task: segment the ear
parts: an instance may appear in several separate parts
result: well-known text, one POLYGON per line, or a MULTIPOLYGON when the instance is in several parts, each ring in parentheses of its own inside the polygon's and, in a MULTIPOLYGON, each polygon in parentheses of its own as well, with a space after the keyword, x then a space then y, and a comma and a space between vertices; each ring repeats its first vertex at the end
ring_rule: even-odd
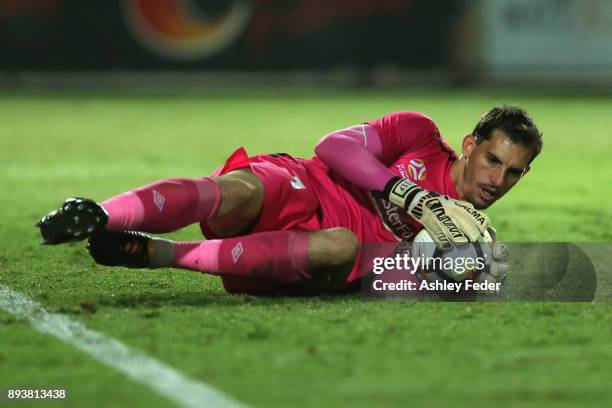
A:
POLYGON ((521 174, 521 178, 525 176, 531 169, 531 167, 529 164, 523 171, 522 176, 521 174))
POLYGON ((462 155, 468 158, 471 154, 473 150, 476 146, 476 139, 474 135, 469 134, 464 137, 464 138, 462 142, 462 155))

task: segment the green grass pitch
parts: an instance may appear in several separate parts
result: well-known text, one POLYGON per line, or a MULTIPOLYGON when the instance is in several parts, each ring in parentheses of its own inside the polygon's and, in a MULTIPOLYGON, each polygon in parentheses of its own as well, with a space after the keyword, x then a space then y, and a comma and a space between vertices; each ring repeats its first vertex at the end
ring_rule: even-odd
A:
MULTIPOLYGON (((286 152, 299 156, 312 156, 314 143, 328 132, 399 110, 418 110, 432 116, 451 145, 458 149, 461 137, 472 129, 480 114, 495 103, 519 103, 529 110, 546 135, 544 151, 531 172, 506 198, 487 211, 503 240, 612 242, 611 150, 612 100, 601 97, 548 96, 468 92, 391 92, 358 91, 333 93, 233 93, 204 96, 0 96, 0 282, 35 299, 51 311, 64 313, 89 328, 114 337, 196 379, 207 382, 247 404, 259 407, 319 407, 424 406, 506 407, 609 406, 612 402, 612 311, 609 303, 452 303, 393 301, 364 301, 358 296, 311 298, 264 298, 225 295, 217 278, 184 271, 111 269, 94 265, 81 244, 41 247, 34 221, 72 195, 102 199, 160 178, 202 176, 216 168, 237 146, 244 145, 250 153, 286 152)), ((69 387, 68 406, 131 406, 168 407, 172 403, 67 345, 37 331, 0 310, 0 387, 69 387)), ((175 239, 201 239, 196 227, 169 234, 175 239)))

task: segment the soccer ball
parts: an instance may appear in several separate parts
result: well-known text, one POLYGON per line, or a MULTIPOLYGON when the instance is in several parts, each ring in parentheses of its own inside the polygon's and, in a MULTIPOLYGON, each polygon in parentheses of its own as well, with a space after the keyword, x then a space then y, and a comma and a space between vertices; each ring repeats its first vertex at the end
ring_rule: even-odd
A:
POLYGON ((416 236, 413 242, 411 252, 412 258, 421 258, 415 273, 420 281, 426 280, 430 282, 460 282, 468 279, 477 282, 484 282, 487 278, 491 281, 496 281, 490 274, 490 268, 492 260, 492 254, 493 238, 487 230, 477 242, 468 244, 448 250, 442 250, 437 248, 429 233, 423 229, 416 236))

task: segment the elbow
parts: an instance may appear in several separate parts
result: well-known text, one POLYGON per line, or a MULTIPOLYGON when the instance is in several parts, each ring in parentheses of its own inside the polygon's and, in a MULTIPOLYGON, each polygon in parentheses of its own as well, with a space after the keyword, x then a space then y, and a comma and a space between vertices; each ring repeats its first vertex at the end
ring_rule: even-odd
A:
POLYGON ((333 134, 329 134, 322 138, 316 145, 314 149, 315 155, 323 161, 326 162, 330 155, 330 152, 333 148, 333 139, 332 141, 333 134))

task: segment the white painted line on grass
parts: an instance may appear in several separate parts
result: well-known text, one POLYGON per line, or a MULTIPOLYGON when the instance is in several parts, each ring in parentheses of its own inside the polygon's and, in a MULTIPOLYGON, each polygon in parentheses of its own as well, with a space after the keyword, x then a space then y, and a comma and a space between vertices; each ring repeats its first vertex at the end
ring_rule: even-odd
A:
POLYGON ((4 285, 0 284, 0 308, 20 319, 28 320, 32 326, 42 333, 51 335, 66 343, 70 344, 112 368, 128 376, 133 380, 150 388, 181 406, 186 407, 205 407, 244 408, 244 405, 232 399, 223 393, 204 383, 188 378, 172 368, 135 349, 130 348, 117 340, 86 328, 84 325, 61 314, 47 312, 44 307, 27 296, 12 290, 4 285))

